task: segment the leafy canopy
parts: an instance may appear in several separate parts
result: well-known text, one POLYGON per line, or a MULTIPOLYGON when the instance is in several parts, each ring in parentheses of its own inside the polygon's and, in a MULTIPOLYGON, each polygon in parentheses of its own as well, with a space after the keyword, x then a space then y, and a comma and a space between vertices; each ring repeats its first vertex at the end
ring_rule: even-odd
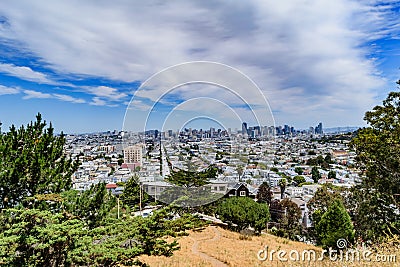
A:
POLYGON ((266 227, 266 223, 270 220, 270 215, 269 210, 267 205, 263 203, 258 203, 251 199, 247 197, 230 197, 221 203, 218 207, 216 212, 219 216, 221 220, 225 222, 229 225, 237 230, 242 230, 252 226, 258 233, 266 227))
POLYGON ((46 121, 43 121, 40 112, 36 117, 36 121, 29 124, 25 127, 21 126, 18 130, 13 124, 7 133, 0 133, 0 208, 4 208, 13 207, 21 202, 24 198, 38 194, 53 193, 58 193, 71 188, 71 176, 77 170, 78 162, 75 162, 65 154, 63 148, 66 141, 62 132, 59 136, 54 135, 54 130, 51 123, 46 129, 46 121))
MULTIPOLYGON (((399 214, 400 206, 400 138, 400 92, 391 92, 381 105, 375 106, 372 111, 367 111, 364 118, 371 127, 360 129, 350 143, 351 147, 355 150, 357 155, 356 159, 359 167, 364 173, 361 184, 354 188, 353 193, 357 203, 356 207, 356 228, 359 235, 366 239, 378 239, 388 234, 400 234, 400 218, 399 214)), ((399 80, 396 84, 400 84, 399 80)))
POLYGON ((335 200, 329 207, 325 213, 322 216, 320 220, 316 226, 316 230, 318 235, 317 243, 325 248, 330 247, 336 247, 338 239, 344 239, 350 242, 352 242, 354 238, 354 229, 350 217, 345 208, 343 204, 340 200, 335 200))

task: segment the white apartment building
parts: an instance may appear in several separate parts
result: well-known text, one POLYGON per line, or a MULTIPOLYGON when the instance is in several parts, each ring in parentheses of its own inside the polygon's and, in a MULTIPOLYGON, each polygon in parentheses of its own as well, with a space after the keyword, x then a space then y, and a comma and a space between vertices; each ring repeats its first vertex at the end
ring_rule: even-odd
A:
POLYGON ((130 167, 134 166, 134 167, 143 165, 142 164, 142 159, 143 147, 141 144, 138 144, 130 146, 124 148, 123 152, 124 156, 124 163, 125 163, 130 167))
POLYGON ((311 185, 304 185, 302 186, 303 190, 303 195, 308 195, 313 196, 316 192, 321 186, 322 185, 313 184, 311 185))

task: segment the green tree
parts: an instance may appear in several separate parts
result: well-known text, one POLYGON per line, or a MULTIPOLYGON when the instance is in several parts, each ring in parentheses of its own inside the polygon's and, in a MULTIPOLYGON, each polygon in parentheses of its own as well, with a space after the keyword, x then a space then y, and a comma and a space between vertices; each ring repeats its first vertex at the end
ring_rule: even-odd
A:
POLYGON ((294 177, 293 180, 297 185, 301 184, 307 181, 306 180, 304 177, 305 176, 300 175, 298 175, 294 177))
POLYGON ((343 201, 343 197, 341 196, 339 191, 331 189, 328 186, 324 185, 318 189, 314 195, 307 204, 308 209, 314 226, 318 224, 321 218, 322 214, 324 214, 327 210, 327 209, 330 205, 332 203, 337 200, 343 201))
POLYGON ((258 203, 251 199, 246 197, 230 197, 221 203, 217 208, 216 212, 220 219, 225 222, 231 227, 237 230, 243 230, 249 227, 253 227, 255 231, 259 233, 266 227, 266 223, 269 221, 270 217, 268 206, 262 203, 258 203))
MULTIPOLYGON (((356 135, 352 140, 350 144, 357 154, 356 160, 359 167, 364 173, 361 184, 354 188, 353 195, 356 200, 355 211, 355 226, 358 234, 365 239, 378 239, 388 234, 400 234, 400 217, 398 212, 400 208, 399 202, 400 188, 400 92, 391 92, 381 106, 375 106, 372 111, 367 111, 364 118, 370 126, 359 130, 356 135)), ((396 83, 400 85, 400 80, 396 83)))
POLYGON ((120 199, 124 204, 128 205, 131 209, 135 210, 141 202, 144 203, 148 201, 149 200, 149 196, 145 191, 140 188, 139 181, 139 177, 137 176, 132 176, 127 182, 124 187, 123 193, 120 195, 120 199), (142 190, 141 192, 139 191, 142 190))
POLYGON ((271 171, 278 173, 279 171, 277 167, 273 167, 272 166, 271 171))
POLYGON ((314 166, 313 166, 311 171, 312 177, 312 178, 316 184, 317 182, 318 184, 318 180, 321 179, 321 175, 318 169, 318 167, 314 166))
POLYGON ((284 211, 285 212, 279 200, 277 199, 273 199, 270 204, 269 207, 270 212, 271 216, 271 221, 275 222, 279 222, 284 215, 284 211))
POLYGON ((269 206, 271 202, 273 197, 273 193, 270 186, 268 182, 264 182, 259 186, 258 190, 257 195, 256 197, 258 202, 266 202, 269 206))
POLYGON ((0 208, 13 207, 22 201, 24 198, 38 194, 57 193, 70 189, 72 183, 71 178, 72 174, 77 170, 78 162, 75 162, 64 153, 65 137, 62 132, 59 136, 54 135, 54 130, 51 123, 46 129, 46 121, 43 121, 40 112, 36 117, 36 121, 29 124, 26 127, 22 126, 17 130, 13 124, 7 133, 0 132, 0 208))
POLYGON ((324 163, 325 162, 329 164, 333 163, 332 156, 329 152, 325 157, 324 159, 324 163))
POLYGON ((53 213, 49 211, 30 209, 10 209, 4 210, 0 217, 0 265, 9 266, 71 266, 72 261, 79 261, 79 256, 74 253, 79 250, 84 250, 91 244, 91 238, 87 236, 88 232, 83 221, 69 217, 67 214, 53 213))
POLYGON ((285 198, 284 197, 285 190, 287 185, 287 180, 284 178, 283 178, 279 180, 278 185, 280 187, 281 195, 281 199, 285 198))
POLYGON ((136 258, 141 255, 170 256, 179 248, 176 237, 184 235, 186 229, 194 229, 205 225, 197 217, 186 214, 175 220, 169 220, 170 212, 166 208, 155 212, 153 216, 147 218, 127 216, 124 220, 109 217, 101 226, 92 229, 88 228, 85 222, 65 212, 61 213, 55 213, 34 209, 9 209, 0 214, 0 264, 6 266, 119 266, 144 265, 136 258), (166 239, 171 236, 173 240, 166 239))
POLYGON ((350 217, 345 208, 343 204, 340 200, 335 200, 329 207, 325 213, 322 216, 315 228, 318 236, 317 243, 322 246, 326 248, 331 247, 336 247, 338 239, 345 239, 349 242, 353 242, 354 236, 354 229, 350 217))
POLYGON ((188 171, 182 170, 174 171, 165 179, 169 182, 178 186, 189 188, 192 187, 199 187, 208 184, 209 180, 214 178, 217 176, 218 170, 213 164, 206 169, 200 172, 192 171, 188 171))
POLYGON ((63 193, 62 195, 64 199, 63 206, 64 210, 76 216, 87 223, 90 228, 94 228, 101 225, 110 212, 116 205, 116 198, 109 192, 107 190, 104 183, 100 183, 91 186, 90 189, 82 192, 80 192, 73 190, 63 193))
POLYGON ((294 202, 287 198, 286 198, 280 201, 280 207, 283 212, 283 216, 279 219, 280 225, 280 229, 281 227, 284 231, 284 237, 286 237, 292 240, 296 240, 298 235, 301 233, 301 223, 300 223, 302 212, 301 214, 301 210, 294 202))
POLYGON ((331 170, 331 171, 328 172, 328 178, 331 179, 336 179, 336 171, 331 170))
POLYGON ((209 182, 209 180, 215 178, 218 172, 218 168, 212 164, 208 168, 200 172, 180 170, 178 171, 173 171, 170 176, 165 179, 175 185, 168 188, 162 192, 158 199, 159 200, 165 203, 170 203, 177 207, 184 208, 179 211, 180 213, 184 212, 195 211, 191 208, 210 203, 222 197, 222 193, 211 192, 209 182))
POLYGON ((299 167, 295 167, 294 171, 299 175, 302 175, 304 170, 302 169, 304 168, 299 167))

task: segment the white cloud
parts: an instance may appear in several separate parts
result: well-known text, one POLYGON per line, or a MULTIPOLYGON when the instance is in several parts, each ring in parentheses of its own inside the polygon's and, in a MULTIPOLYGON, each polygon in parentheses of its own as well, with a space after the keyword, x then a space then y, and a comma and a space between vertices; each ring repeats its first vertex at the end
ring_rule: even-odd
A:
POLYGON ((63 94, 53 94, 53 96, 59 100, 68 102, 77 103, 86 103, 86 101, 84 99, 80 98, 75 98, 71 96, 63 94))
MULTIPOLYGON (((0 14, 8 19, 8 26, 0 28, 0 37, 12 41, 22 49, 32 52, 57 73, 98 76, 121 81, 143 81, 152 74, 166 67, 186 61, 197 60, 209 60, 229 64, 241 70, 255 80, 267 97, 273 109, 279 111, 279 116, 288 118, 294 122, 315 120, 312 115, 319 114, 322 120, 330 120, 332 124, 343 121, 350 123, 360 123, 364 111, 371 108, 378 90, 382 89, 386 81, 377 74, 376 62, 368 57, 373 48, 364 44, 381 37, 398 35, 399 16, 393 16, 390 4, 375 6, 376 1, 327 0, 313 1, 290 0, 286 1, 259 0, 227 2, 223 1, 178 1, 156 2, 123 1, 119 2, 63 1, 53 1, 45 4, 39 1, 9 1, 0 2, 0 14), (343 118, 338 117, 336 112, 338 108, 354 115, 343 118)), ((110 87, 103 86, 84 89, 94 96, 91 105, 107 105, 107 101, 123 101, 127 95, 110 87)), ((8 73, 44 81, 49 78, 28 69, 20 69, 12 65, 8 73)), ((180 91, 177 95, 183 99, 198 96, 196 91, 180 91)), ((232 100, 231 96, 221 94, 220 98, 228 103, 232 100)), ((150 90, 146 96, 157 96, 158 92, 150 90)), ((256 103, 259 99, 249 95, 249 101, 256 103)))
POLYGON ((109 100, 116 101, 118 101, 128 96, 127 95, 127 94, 119 92, 118 91, 116 88, 114 88, 106 86, 98 86, 96 87, 84 87, 85 92, 94 95, 98 97, 105 98, 109 100))
POLYGON ((29 67, 21 66, 16 66, 12 64, 2 63, 0 63, 0 72, 16 77, 20 79, 39 83, 46 84, 62 84, 48 78, 45 74, 33 70, 29 67))
POLYGON ((137 110, 146 111, 150 110, 152 106, 147 104, 142 101, 134 99, 129 103, 130 102, 123 103, 126 104, 128 106, 129 104, 129 107, 127 108, 137 110))
POLYGON ((20 93, 20 89, 11 87, 7 87, 7 86, 0 85, 0 95, 16 94, 20 93))
POLYGON ((23 96, 23 99, 56 99, 62 101, 74 103, 86 103, 86 101, 84 99, 72 97, 73 96, 62 94, 56 94, 45 93, 37 91, 31 90, 25 90, 22 92, 26 95, 23 96))
POLYGON ((45 93, 40 92, 32 90, 24 90, 25 96, 23 96, 23 99, 34 99, 38 98, 41 99, 52 98, 53 96, 51 94, 45 93))
POLYGON ((93 101, 89 103, 90 105, 99 106, 106 106, 107 104, 107 102, 103 100, 98 97, 93 97, 92 100, 93 101))

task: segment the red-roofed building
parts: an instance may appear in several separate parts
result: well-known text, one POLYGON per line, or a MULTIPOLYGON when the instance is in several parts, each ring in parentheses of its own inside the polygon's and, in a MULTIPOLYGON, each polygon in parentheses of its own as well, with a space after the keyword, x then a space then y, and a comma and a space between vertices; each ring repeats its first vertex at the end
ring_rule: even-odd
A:
POLYGON ((110 183, 106 185, 106 189, 109 190, 117 188, 117 185, 114 183, 110 183))

